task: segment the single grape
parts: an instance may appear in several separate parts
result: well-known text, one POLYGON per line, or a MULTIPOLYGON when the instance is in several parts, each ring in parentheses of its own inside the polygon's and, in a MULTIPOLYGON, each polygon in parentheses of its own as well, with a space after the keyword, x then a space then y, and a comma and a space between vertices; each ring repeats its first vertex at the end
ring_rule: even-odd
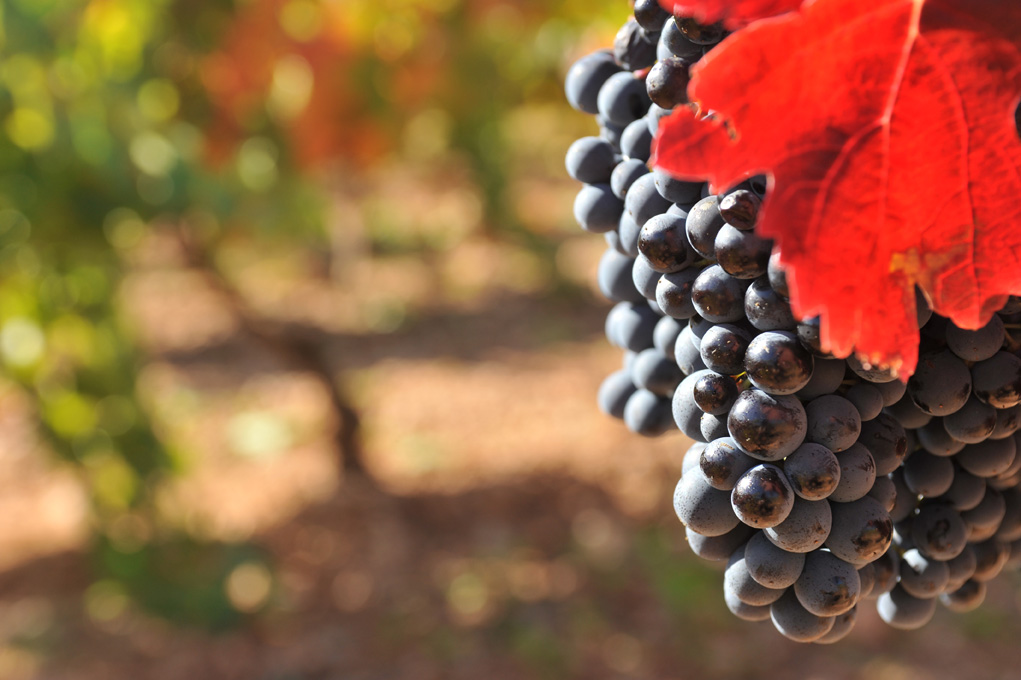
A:
POLYGON ((708 368, 720 374, 731 376, 738 375, 744 371, 745 352, 752 339, 751 334, 737 326, 726 324, 722 324, 711 327, 703 337, 700 344, 700 353, 704 362, 708 368))
POLYGON ((714 488, 726 491, 732 490, 743 475, 759 462, 743 453, 728 436, 711 441, 703 451, 700 458, 700 468, 709 484, 714 488))
POLYGON ((873 561, 889 548, 893 535, 893 523, 888 512, 873 498, 866 496, 851 503, 832 503, 832 526, 825 544, 835 555, 858 567, 873 561))
POLYGON ((623 160, 616 165, 611 172, 609 182, 612 193, 620 199, 624 201, 627 191, 636 180, 644 175, 649 173, 646 163, 638 159, 633 158, 623 160))
POLYGON ((1000 316, 994 314, 988 323, 983 327, 977 330, 968 330, 962 329, 951 323, 947 324, 946 333, 947 348, 963 360, 976 362, 983 361, 992 357, 1002 348, 1005 337, 1005 331, 1004 324, 1000 316))
POLYGON ((638 247, 641 254, 646 257, 654 270, 660 273, 670 273, 682 270, 694 264, 698 256, 688 243, 685 231, 685 222, 683 218, 664 213, 651 218, 645 222, 639 234, 638 247))
POLYGON ((794 494, 788 481, 780 468, 769 464, 759 464, 745 472, 740 478, 731 493, 731 504, 734 512, 742 522, 756 528, 774 527, 784 521, 790 513, 794 503, 794 494))
POLYGON ((899 557, 895 552, 888 551, 869 564, 873 568, 875 580, 875 583, 870 593, 870 598, 875 599, 884 593, 888 593, 894 588, 899 577, 900 562, 899 557))
POLYGON ((699 270, 693 266, 676 272, 662 275, 659 279, 655 291, 655 298, 657 303, 666 315, 676 319, 689 319, 697 313, 692 300, 692 292, 695 281, 699 274, 699 270))
POLYGON ((646 80, 647 92, 651 101, 657 105, 667 109, 688 103, 687 90, 690 79, 689 74, 690 61, 675 56, 671 56, 656 63, 649 72, 646 80))
POLYGON ((725 417, 720 417, 710 414, 704 413, 700 419, 700 431, 705 441, 709 442, 729 436, 725 417))
POLYGON ((569 148, 565 158, 565 163, 568 174, 577 181, 590 184, 608 183, 619 159, 611 144, 600 137, 587 136, 576 140, 569 148))
POLYGON ((912 524, 911 537, 917 549, 925 555, 935 560, 947 561, 956 557, 963 551, 967 541, 967 528, 959 513, 947 505, 941 504, 928 504, 921 507, 912 524))
POLYGON ((803 443, 807 428, 807 420, 804 409, 799 400, 792 396, 775 396, 752 388, 741 393, 735 402, 728 417, 728 429, 738 446, 746 453, 757 459, 769 461, 780 460, 794 451, 803 443))
POLYGON ((724 37, 725 33, 722 23, 706 24, 702 24, 690 17, 677 18, 678 26, 683 34, 694 43, 705 46, 717 44, 724 37))
POLYGON ((694 205, 688 214, 686 222, 686 232, 690 243, 695 250, 704 257, 715 260, 715 239, 720 230, 726 224, 719 210, 718 200, 716 196, 708 196, 694 205))
POLYGON ((699 371, 707 370, 701 358, 698 346, 692 343, 690 327, 686 326, 682 331, 675 342, 674 351, 674 358, 682 372, 689 376, 699 371))
POLYGON ((806 442, 800 446, 784 460, 784 471, 795 493, 801 498, 808 500, 820 500, 829 496, 839 485, 841 470, 840 462, 831 450, 819 444, 806 442))
POLYGON ((724 224, 718 232, 714 241, 714 250, 717 261, 727 273, 741 279, 753 279, 766 274, 768 262, 773 244, 772 240, 759 237, 753 231, 742 231, 728 224, 724 224))
POLYGON ((731 508, 730 493, 712 488, 699 469, 694 469, 683 475, 674 492, 674 510, 681 522, 690 529, 705 536, 720 536, 734 529, 740 521, 731 508))
POLYGON ((594 115, 599 112, 598 103, 599 92, 603 85, 610 76, 620 72, 620 68, 614 61, 612 53, 607 50, 601 50, 583 57, 572 65, 567 74, 565 84, 566 97, 570 105, 577 110, 594 115))
POLYGON ((872 383, 882 395, 884 408, 892 406, 902 399, 907 392, 907 384, 898 379, 880 383, 872 383))
POLYGON ((702 376, 693 387, 693 397, 695 402, 703 412, 719 416, 727 414, 739 395, 740 391, 734 379, 714 372, 710 372, 702 376))
POLYGON ((652 346, 652 335, 660 316, 646 305, 627 302, 617 304, 607 316, 607 338, 615 346, 635 352, 639 352, 652 346))
POLYGON ((770 617, 777 630, 786 637, 792 640, 800 642, 810 642, 821 638, 831 631, 835 623, 835 617, 819 617, 805 609, 801 604, 793 590, 789 589, 784 595, 770 606, 770 617))
POLYGON ((623 416, 624 421, 629 430, 640 435, 650 437, 657 437, 673 430, 673 424, 670 400, 643 389, 637 389, 628 399, 625 405, 623 416))
MULTIPOLYGON (((933 416, 927 413, 917 406, 909 396, 906 395, 894 404, 886 408, 886 412, 895 419, 907 430, 915 430, 924 426, 933 420, 933 416)), ((947 417, 951 417, 958 416, 959 412, 947 417)))
POLYGON ((984 403, 973 396, 966 401, 963 407, 943 418, 943 425, 949 435, 955 439, 970 444, 976 444, 987 439, 994 429, 997 421, 996 409, 984 403))
POLYGON ((668 316, 664 316, 658 321, 654 329, 653 336, 653 346, 665 355, 673 359, 675 345, 677 338, 686 326, 677 320, 668 316))
POLYGON ((632 282, 635 289, 646 299, 655 299, 656 293, 660 278, 662 274, 654 269, 648 259, 644 255, 640 255, 634 259, 632 269, 632 282))
POLYGON ((934 456, 923 449, 912 452, 906 459, 903 467, 904 481, 913 494, 929 497, 939 496, 948 491, 952 485, 954 477, 954 464, 949 458, 934 456))
POLYGON ((788 285, 783 267, 780 264, 780 251, 774 247, 768 264, 767 273, 770 285, 777 294, 784 298, 789 298, 790 294, 788 285))
POLYGON ((661 31, 672 15, 661 7, 657 0, 635 0, 633 11, 635 19, 641 27, 648 31, 653 33, 661 31))
POLYGON ((622 420, 624 416, 625 404, 637 389, 632 380, 629 371, 622 370, 611 374, 604 380, 599 390, 597 399, 599 408, 603 413, 622 420))
POLYGON ((987 478, 996 476, 1008 470, 1014 462, 1016 454, 1016 440, 1012 437, 1000 440, 989 440, 967 445, 953 459, 963 468, 974 475, 987 478))
POLYGON ((884 407, 882 394, 875 385, 865 382, 860 382, 850 386, 843 396, 855 406, 859 413, 861 421, 868 421, 878 416, 884 407))
POLYGON ((876 577, 875 562, 864 565, 858 569, 858 573, 861 586, 861 591, 859 600, 866 599, 870 596, 876 583, 876 577))
POLYGON ((624 157, 630 160, 639 160, 646 163, 651 158, 651 145, 654 138, 649 131, 647 122, 644 118, 640 118, 626 126, 620 137, 619 147, 624 157))
MULTIPOLYGON (((778 330, 794 330, 797 325, 787 301, 773 290, 767 276, 761 276, 754 280, 745 293, 744 308, 745 314, 752 326, 761 331, 778 330)), ((843 362, 841 362, 841 376, 843 376, 843 362)))
POLYGON ((808 554, 801 575, 793 587, 798 600, 805 609, 818 616, 836 616, 846 612, 855 606, 861 594, 861 583, 857 568, 826 551, 815 551, 808 554))
POLYGON ((835 359, 828 359, 816 357, 813 361, 813 368, 812 375, 808 383, 794 394, 799 398, 807 402, 826 395, 832 395, 841 387, 845 374, 846 364, 843 360, 835 359))
POLYGON ((859 443, 855 443, 836 456, 841 468, 840 472, 839 483, 829 496, 830 500, 845 503, 857 500, 866 496, 871 489, 877 476, 876 466, 872 455, 866 447, 859 443))
POLYGON ((951 586, 963 584, 973 576, 977 568, 977 560, 975 551, 972 545, 966 544, 964 548, 958 556, 947 561, 946 563, 948 567, 950 575, 949 585, 951 586))
POLYGON ((676 363, 657 349, 653 347, 638 353, 631 370, 631 375, 636 386, 663 397, 672 397, 676 388, 684 377, 676 363))
POLYGON ((619 253, 611 248, 604 252, 598 267, 597 281, 600 292, 608 299, 615 302, 638 302, 644 298, 637 290, 633 284, 632 277, 633 259, 619 253))
POLYGON ((704 268, 695 280, 691 290, 691 299, 696 311, 705 319, 713 323, 727 323, 744 319, 744 301, 746 282, 728 275, 718 264, 704 268))
POLYGON ((602 85, 598 93, 597 104, 599 114, 609 123, 622 128, 645 115, 651 103, 647 93, 644 81, 635 77, 631 72, 623 71, 609 76, 602 85))
POLYGON ((745 368, 752 383, 763 391, 776 395, 792 394, 806 385, 811 378, 813 367, 813 357, 798 341, 794 334, 786 331, 770 331, 759 334, 751 341, 745 354, 745 368))
POLYGON ((976 561, 976 569, 970 579, 980 582, 987 582, 999 575, 1010 556, 1010 545, 993 539, 973 544, 976 561))
POLYGON ((959 410, 967 403, 972 387, 972 376, 967 366, 960 358, 948 351, 926 353, 919 357, 917 369, 908 382, 908 392, 915 403, 924 411, 932 415, 946 416, 959 410))
POLYGON ((727 224, 742 231, 749 231, 754 228, 761 205, 761 199, 752 192, 746 189, 739 189, 728 192, 721 200, 719 206, 720 212, 727 224))
POLYGON ((608 184, 587 184, 578 192, 574 205, 574 215, 579 226, 586 231, 593 233, 602 233, 611 231, 617 227, 624 208, 623 203, 614 195, 608 184))
POLYGON ((763 532, 755 532, 748 541, 745 547, 745 563, 751 577, 757 582, 764 586, 771 588, 784 588, 794 585, 801 573, 805 562, 805 554, 786 551, 770 541, 763 532))
POLYGON ((614 58, 617 64, 627 71, 634 71, 646 68, 653 65, 656 61, 656 43, 647 39, 647 33, 635 19, 630 19, 619 29, 614 42, 614 58))
POLYGON ((833 644, 845 638, 851 631, 856 623, 857 613, 857 608, 856 606, 842 614, 834 617, 834 626, 827 634, 813 641, 816 644, 833 644))
POLYGON ((876 475, 886 475, 899 467, 908 452, 908 440, 904 429, 894 418, 882 412, 875 418, 862 423, 861 430, 858 441, 866 447, 872 455, 876 468, 876 475))
POLYGON ((807 441, 820 444, 835 452, 843 451, 855 443, 860 435, 862 424, 860 414, 850 401, 838 395, 831 394, 817 397, 805 406, 807 421, 807 441))
POLYGON ((724 589, 724 601, 728 609, 736 616, 740 619, 747 621, 762 621, 769 620, 771 615, 771 605, 756 606, 747 604, 743 602, 734 594, 724 589))
POLYGON ((637 178, 628 189, 624 201, 624 210, 634 221, 640 230, 648 220, 664 213, 669 209, 671 203, 661 196, 655 185, 655 177, 653 173, 648 173, 637 178))
POLYGON ((924 599, 936 597, 943 591, 949 580, 949 570, 945 562, 928 558, 917 549, 913 548, 903 552, 900 569, 900 586, 909 594, 915 597, 924 599))
POLYGON ((832 523, 832 512, 831 505, 827 500, 813 501, 796 498, 790 513, 784 521, 777 525, 764 530, 767 539, 779 547, 790 552, 808 553, 822 546, 830 534, 832 523))
POLYGON ((1015 406, 1002 409, 997 409, 997 421, 993 433, 988 436, 992 439, 1002 439, 1012 436, 1021 426, 1021 404, 1015 406))
POLYGON ((943 425, 943 418, 934 418, 933 420, 916 430, 916 435, 922 447, 930 453, 937 456, 949 457, 963 450, 966 444, 952 437, 943 425))
POLYGON ((886 476, 893 484, 895 489, 894 502, 894 506, 889 511, 891 518, 894 522, 899 522, 913 515, 919 504, 919 497, 910 490, 904 481, 902 468, 899 468, 886 476))
POLYGON ((926 599, 917 598, 911 595, 902 587, 898 585, 889 592, 880 596, 876 607, 882 620, 892 627, 903 630, 912 630, 920 628, 930 621, 935 612, 936 601, 934 598, 926 599))
POLYGON ((876 499, 888 511, 892 511, 896 505, 897 491, 894 482, 887 476, 877 476, 877 477, 867 495, 876 499))
POLYGON ((986 489, 986 483, 984 479, 975 475, 960 467, 955 465, 955 469, 953 481, 950 488, 940 497, 951 505, 957 511, 971 510, 980 504, 985 495, 986 489))
POLYGON ((672 55, 693 63, 700 59, 703 53, 703 46, 692 42, 682 31, 675 17, 671 17, 664 25, 660 40, 672 55))

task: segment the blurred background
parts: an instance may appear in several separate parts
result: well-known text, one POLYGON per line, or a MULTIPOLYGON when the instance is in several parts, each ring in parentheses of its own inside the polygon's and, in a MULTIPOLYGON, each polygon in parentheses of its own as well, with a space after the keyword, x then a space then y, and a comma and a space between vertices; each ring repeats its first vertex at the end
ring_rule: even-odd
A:
POLYGON ((688 555, 669 501, 686 443, 680 436, 644 441, 596 411, 595 390, 621 358, 601 337, 606 304, 594 289, 595 267, 605 242, 577 229, 570 214, 576 185, 564 174, 562 157, 572 139, 595 132, 595 122, 564 103, 560 83, 571 61, 610 42, 629 11, 624 0, 0 0, 0 615, 0 678, 306 679, 587 678, 1016 678, 1021 662, 1018 584, 1000 583, 981 612, 939 617, 921 633, 894 633, 865 610, 853 635, 835 649, 797 647, 764 625, 740 623, 724 609, 720 575, 688 555))

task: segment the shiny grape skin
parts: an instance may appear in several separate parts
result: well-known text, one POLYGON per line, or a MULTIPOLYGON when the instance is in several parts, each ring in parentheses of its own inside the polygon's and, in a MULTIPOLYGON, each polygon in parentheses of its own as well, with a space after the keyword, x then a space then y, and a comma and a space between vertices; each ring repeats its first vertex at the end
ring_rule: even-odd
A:
POLYGON ((722 375, 733 376, 740 374, 744 371, 745 352, 752 339, 751 334, 737 326, 726 324, 720 324, 709 329, 703 337, 700 346, 700 353, 704 362, 708 368, 722 375))
POLYGON ((831 503, 833 517, 832 528, 825 544, 834 554, 856 566, 861 566, 874 560, 889 548, 893 537, 893 523, 889 514, 878 501, 871 497, 866 496, 850 503, 831 503))
POLYGON ((646 83, 648 95, 652 102, 659 106, 668 109, 687 103, 688 99, 687 92, 689 81, 689 68, 690 62, 678 57, 669 57, 656 63, 649 72, 646 79, 646 83))
POLYGON ((770 285, 777 294, 786 299, 790 297, 790 293, 785 272, 779 263, 780 257, 780 251, 774 248, 769 260, 767 270, 767 274, 770 285))
POLYGON ((693 389, 693 397, 696 404, 703 412, 719 416, 728 413, 739 395, 740 391, 734 379, 730 377, 711 372, 698 379, 693 389))
POLYGON ((719 204, 720 213, 728 224, 741 231, 749 231, 754 228, 761 205, 761 200, 752 192, 746 189, 739 189, 727 193, 721 200, 719 204))
POLYGON ((598 114, 598 95, 602 86, 610 76, 620 72, 619 66, 615 63, 612 53, 608 50, 601 50, 581 58, 570 67, 565 82, 565 91, 567 100, 572 107, 585 113, 598 114))
POLYGON ((806 442, 784 460, 784 470, 795 492, 798 496, 807 500, 820 500, 829 496, 838 487, 841 471, 840 464, 837 458, 831 450, 819 444, 806 442))
POLYGON ((738 321, 744 318, 744 298, 748 282, 730 276, 718 265, 712 265, 701 271, 693 284, 691 294, 692 303, 700 316, 712 323, 726 323, 738 321))
POLYGON ((784 331, 770 331, 759 334, 752 340, 745 355, 745 368, 751 381, 756 387, 775 395, 783 395, 792 394, 806 385, 811 377, 814 363, 812 355, 799 343, 797 337, 792 333, 784 331))
POLYGON ((744 304, 745 314, 752 326, 761 331, 782 330, 795 330, 797 325, 788 302, 772 288, 766 276, 761 276, 754 280, 746 291, 744 304))
POLYGON ((861 594, 861 581, 856 568, 850 564, 825 551, 815 551, 807 554, 805 564, 801 575, 793 588, 800 603, 810 612, 818 616, 835 616, 845 613, 855 606, 861 594))
POLYGON ((808 431, 806 439, 824 446, 835 453, 845 450, 857 441, 861 432, 862 421, 859 412, 850 401, 836 394, 827 394, 814 399, 805 406, 808 423, 808 431))
POLYGON ((682 18, 677 18, 678 27, 685 36, 694 43, 705 46, 717 44, 724 37, 725 33, 722 23, 706 24, 702 24, 690 17, 684 17, 682 18))
POLYGON ((935 612, 936 604, 936 598, 922 599, 912 596, 898 584, 891 591, 880 596, 877 604, 877 608, 881 618, 890 626, 902 630, 914 630, 920 628, 930 621, 935 612))
POLYGON ((971 367, 974 395, 984 402, 998 409, 1007 408, 1014 406, 1021 402, 1021 358, 1007 352, 999 352, 991 358, 975 364, 971 367))
POLYGON ((717 261, 726 272, 740 279, 753 279, 766 274, 768 262, 772 246, 772 241, 758 236, 753 232, 739 230, 726 223, 718 232, 714 242, 714 251, 717 261))
POLYGON ((635 71, 650 67, 656 63, 656 41, 649 39, 649 35, 635 19, 630 19, 619 29, 614 41, 614 58, 618 65, 628 71, 635 71))
POLYGON ((908 381, 908 393, 916 404, 925 412, 937 416, 945 416, 960 410, 968 400, 972 389, 972 375, 967 366, 963 361, 949 351, 922 354, 919 358, 918 365, 915 372, 908 381))
POLYGON ((700 468, 709 484, 714 488, 730 492, 745 473, 760 462, 742 453, 730 437, 724 437, 710 442, 703 451, 700 457, 700 468))
POLYGON ((665 213, 653 217, 646 221, 639 232, 638 246, 640 253, 646 257, 654 270, 660 273, 671 273, 687 268, 695 262, 698 256, 688 243, 685 231, 685 219, 665 213))
POLYGON ((672 15, 661 7, 657 0, 636 0, 634 4, 633 12, 635 19, 641 27, 650 32, 657 32, 662 30, 672 15))
POLYGON ((772 461, 780 460, 791 453, 803 443, 807 429, 807 419, 801 402, 794 396, 774 396, 752 388, 741 393, 732 408, 728 417, 728 430, 740 448, 748 454, 761 460, 772 461))
POLYGON ((759 464, 747 471, 738 481, 731 493, 731 504, 735 513, 742 522, 756 528, 768 528, 781 523, 789 515, 794 503, 795 496, 782 470, 775 465, 759 464))
POLYGON ((708 196, 695 204, 690 210, 686 219, 686 232, 691 246, 704 257, 715 260, 715 239, 720 230, 726 224, 719 210, 717 196, 708 196))

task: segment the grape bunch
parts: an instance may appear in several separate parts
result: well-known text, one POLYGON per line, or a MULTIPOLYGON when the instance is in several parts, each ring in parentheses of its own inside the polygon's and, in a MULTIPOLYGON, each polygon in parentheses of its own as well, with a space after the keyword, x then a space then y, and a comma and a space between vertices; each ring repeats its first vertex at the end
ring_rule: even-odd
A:
POLYGON ((982 330, 963 330, 931 310, 923 294, 915 296, 921 343, 918 370, 906 384, 888 370, 826 353, 821 345, 819 320, 795 318, 777 246, 754 231, 766 190, 765 178, 753 177, 716 195, 705 183, 680 181, 649 165, 652 141, 662 117, 686 103, 689 68, 727 35, 721 27, 670 15, 654 1, 637 0, 612 49, 584 56, 569 69, 564 90, 572 107, 595 116, 600 134, 577 140, 566 153, 567 173, 584 184, 574 203, 575 219, 584 230, 604 235, 608 246, 598 267, 598 287, 615 305, 606 317, 607 340, 624 351, 623 368, 607 377, 598 392, 599 407, 638 434, 651 437, 679 430, 692 441, 673 500, 691 549, 701 558, 725 563, 724 602, 737 617, 752 621, 770 620, 780 633, 795 641, 833 643, 851 632, 861 600, 874 600, 881 618, 896 629, 916 629, 931 620, 938 601, 953 611, 968 611, 982 604, 988 582, 1006 568, 1021 568, 1021 336, 1021 299, 1011 297, 982 330))

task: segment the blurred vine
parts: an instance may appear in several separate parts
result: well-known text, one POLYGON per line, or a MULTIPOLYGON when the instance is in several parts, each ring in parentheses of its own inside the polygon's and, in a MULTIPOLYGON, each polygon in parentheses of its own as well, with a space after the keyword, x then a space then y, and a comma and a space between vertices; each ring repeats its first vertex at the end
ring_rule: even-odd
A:
MULTIPOLYGON (((513 152, 510 112, 523 105, 561 106, 559 84, 569 45, 580 50, 578 31, 604 32, 620 21, 618 2, 448 0, 0 0, 0 357, 5 373, 31 399, 44 437, 55 454, 78 470, 90 493, 98 575, 163 616, 210 625, 229 625, 238 619, 219 587, 232 568, 258 554, 253 548, 204 543, 165 521, 154 500, 161 486, 185 471, 183 461, 137 384, 144 361, 117 295, 132 252, 155 229, 176 232, 188 265, 199 270, 240 321, 241 328, 292 367, 315 375, 328 390, 338 426, 336 446, 346 474, 366 474, 357 433, 358 417, 341 383, 343 366, 330 366, 319 343, 258 314, 219 262, 222 244, 237 237, 326 257, 342 269, 348 248, 365 248, 373 258, 404 250, 428 256, 451 247, 447 238, 429 239, 401 229, 411 215, 380 216, 361 205, 366 186, 397 167, 413 167, 466 184, 482 209, 470 226, 483 238, 502 240, 547 255, 555 250, 556 238, 528 226, 511 199, 514 164, 537 161, 513 152), (362 212, 331 217, 331 204, 344 196, 362 212)), ((529 142, 541 158, 542 139, 529 142)))

